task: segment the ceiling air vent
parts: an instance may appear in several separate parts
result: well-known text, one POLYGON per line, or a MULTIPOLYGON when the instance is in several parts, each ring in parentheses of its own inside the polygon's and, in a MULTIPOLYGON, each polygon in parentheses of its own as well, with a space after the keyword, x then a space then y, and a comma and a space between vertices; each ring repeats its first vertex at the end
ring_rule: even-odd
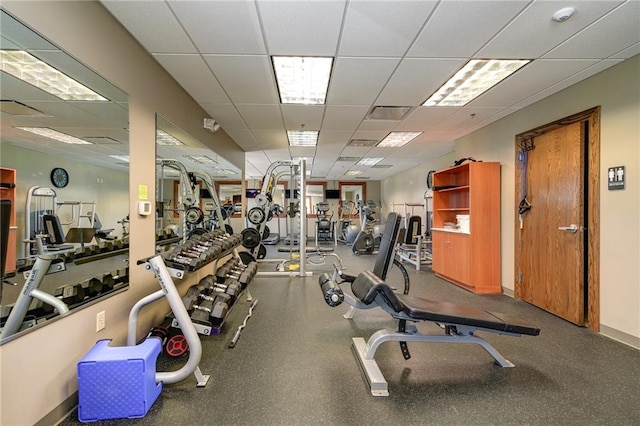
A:
POLYGON ((375 146, 378 142, 378 140, 360 139, 353 139, 349 141, 348 145, 351 146, 364 147, 368 147, 375 146))
POLYGON ((344 162, 355 162, 360 160, 360 157, 349 157, 345 156, 343 157, 337 157, 339 158, 335 161, 344 162))
POLYGON ((367 116, 367 119, 372 120, 390 120, 399 121, 403 119, 408 112, 410 112, 412 107, 406 106, 375 106, 367 116))
POLYGON ((385 169, 393 167, 393 165, 381 164, 383 165, 377 164, 371 167, 375 168, 384 169, 385 169))

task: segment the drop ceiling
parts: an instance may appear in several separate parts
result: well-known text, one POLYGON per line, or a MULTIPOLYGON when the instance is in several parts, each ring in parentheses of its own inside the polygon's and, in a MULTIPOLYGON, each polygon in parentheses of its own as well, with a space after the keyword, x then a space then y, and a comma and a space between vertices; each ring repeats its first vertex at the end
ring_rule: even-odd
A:
POLYGON ((312 178, 354 180, 347 172, 361 169, 360 179, 381 180, 453 151, 454 140, 640 53, 640 1, 605 0, 601 1, 452 1, 370 1, 366 0, 248 1, 118 1, 100 1, 143 46, 246 153, 246 178, 260 178, 272 162, 301 156, 313 158, 308 163, 312 178), (421 107, 422 102, 471 58, 505 58, 532 59, 531 63, 463 107, 421 107), (271 55, 330 56, 334 59, 326 105, 281 105, 271 63, 271 55), (348 145, 352 139, 380 141, 391 131, 418 131, 423 133, 401 149, 348 145), (317 147, 289 147, 285 131, 303 129, 320 131, 317 147), (381 113, 376 120, 367 117, 377 107, 410 107, 408 114, 381 113), (551 15, 568 5, 577 9, 566 22, 555 22, 551 15), (384 157, 376 166, 356 166, 361 157, 384 157))

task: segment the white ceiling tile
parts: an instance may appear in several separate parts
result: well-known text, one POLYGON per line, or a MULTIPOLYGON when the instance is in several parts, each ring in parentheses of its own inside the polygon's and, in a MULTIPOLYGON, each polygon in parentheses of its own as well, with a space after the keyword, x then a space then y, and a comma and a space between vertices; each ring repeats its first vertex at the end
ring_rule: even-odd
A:
POLYGON ((238 111, 244 119, 249 128, 256 129, 275 129, 284 130, 282 118, 279 105, 271 105, 235 104, 238 111))
POLYGON ((274 55, 329 56, 335 56, 345 5, 345 0, 330 0, 328 1, 257 1, 257 5, 264 29, 265 37, 269 54, 274 55))
POLYGON ((224 130, 227 131, 234 129, 243 130, 248 128, 242 117, 232 104, 223 104, 202 102, 200 104, 203 108, 215 121, 219 123, 224 130))
POLYGON ((376 105, 395 106, 416 106, 420 105, 466 62, 465 60, 457 60, 451 59, 447 60, 419 59, 404 59, 376 101, 376 105))
POLYGON ((322 124, 322 133, 328 130, 343 130, 349 132, 354 132, 368 112, 369 107, 365 106, 358 107, 340 106, 332 106, 328 105, 325 114, 322 124))
POLYGON ((326 103, 332 105, 370 105, 376 98, 392 74, 400 59, 396 58, 344 58, 340 57, 335 62, 326 103))
POLYGON ((611 56, 611 58, 622 59, 628 59, 638 54, 640 54, 640 43, 637 43, 632 46, 619 52, 616 54, 611 56))
POLYGON ((450 115, 456 112, 460 108, 454 107, 423 107, 421 106, 415 109, 393 130, 398 131, 415 131, 420 130, 424 131, 436 125, 450 115))
POLYGON ((265 129, 253 129, 252 132, 254 137, 265 151, 269 150, 278 149, 287 149, 287 153, 289 147, 287 138, 285 130, 265 129))
POLYGON ((196 54, 157 54, 153 56, 191 96, 199 103, 230 103, 229 99, 201 56, 196 54))
POLYGON ((465 1, 441 2, 407 55, 409 57, 439 58, 466 57, 471 56, 487 42, 528 4, 528 0, 494 1, 465 1))
POLYGON ((371 148, 369 147, 361 147, 349 146, 345 146, 341 153, 340 152, 340 156, 351 157, 362 157, 366 155, 367 153, 371 148))
POLYGON ((624 4, 601 19, 594 23, 547 54, 544 58, 601 58, 610 56, 619 52, 621 46, 632 46, 640 41, 640 2, 632 1, 624 4), (612 33, 606 30, 614 26, 618 30, 612 33))
POLYGON ((205 59, 213 71, 218 80, 225 88, 228 95, 233 103, 260 104, 278 104, 279 100, 272 73, 270 59, 266 56, 238 56, 204 55, 205 59))
POLYGON ((259 143, 254 137, 250 131, 246 130, 236 129, 225 130, 225 132, 245 151, 252 151, 261 148, 259 143))
POLYGON ((388 135, 389 132, 383 131, 356 131, 352 137, 352 139, 357 139, 376 140, 380 141, 381 140, 388 135))
POLYGON ((525 98, 567 78, 594 64, 596 60, 548 60, 540 59, 532 62, 521 69, 467 105, 473 107, 509 107, 521 101, 525 98))
POLYGON ((339 131, 323 130, 319 133, 317 148, 317 154, 324 156, 337 155, 347 143, 353 132, 349 131, 339 131))
POLYGON ((358 132, 376 131, 388 133, 396 127, 400 122, 393 120, 364 120, 358 128, 358 132))
POLYGON ((201 53, 228 54, 262 54, 266 53, 254 2, 237 0, 231 2, 219 1, 179 1, 169 1, 170 6, 201 53))
POLYGON ((347 12, 339 52, 339 56, 402 56, 416 36, 432 10, 437 3, 436 1, 377 1, 373 2, 355 1, 350 2, 347 12))
POLYGON ((571 18, 564 22, 556 22, 552 20, 552 14, 568 5, 566 1, 538 1, 533 3, 482 49, 477 53, 476 58, 512 58, 531 59, 540 57, 568 38, 577 33, 597 19, 603 14, 620 4, 621 0, 601 0, 599 1, 583 1, 575 4, 577 11, 571 18))
MULTIPOLYGON (((316 151, 316 147, 290 147, 289 150, 291 156, 294 157, 304 157, 313 158, 315 155, 316 151)), ((311 162, 307 161, 307 165, 311 162)))
MULTIPOLYGON (((269 158, 270 163, 278 161, 284 161, 291 160, 289 151, 288 147, 283 149, 275 149, 277 148, 269 149, 265 149, 264 152, 267 158, 269 158)), ((277 172, 285 170, 284 168, 280 167, 275 169, 277 172)))
POLYGON ((282 116, 287 130, 299 130, 304 128, 306 130, 320 130, 325 107, 324 105, 281 105, 282 116))
POLYGON ((100 1, 128 30, 143 46, 148 51, 154 53, 197 53, 196 49, 166 3, 158 1, 116 1, 105 0, 100 1))

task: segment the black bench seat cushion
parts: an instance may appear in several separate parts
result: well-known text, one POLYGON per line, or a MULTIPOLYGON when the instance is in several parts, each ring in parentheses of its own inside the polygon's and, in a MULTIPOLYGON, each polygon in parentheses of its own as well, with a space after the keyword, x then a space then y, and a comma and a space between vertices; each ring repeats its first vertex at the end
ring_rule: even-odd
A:
POLYGON ((395 313, 403 313, 410 319, 438 322, 456 325, 463 325, 519 334, 538 335, 540 330, 533 325, 512 315, 492 312, 456 304, 394 293, 392 289, 378 277, 370 271, 361 272, 352 284, 352 292, 362 303, 369 304, 374 302, 388 305, 395 313))

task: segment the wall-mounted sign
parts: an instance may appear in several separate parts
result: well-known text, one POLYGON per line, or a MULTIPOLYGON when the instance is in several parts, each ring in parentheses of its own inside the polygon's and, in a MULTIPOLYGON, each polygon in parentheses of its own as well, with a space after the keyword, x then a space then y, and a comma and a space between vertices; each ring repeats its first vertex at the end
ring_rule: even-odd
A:
POLYGON ((608 168, 607 178, 608 182, 608 190, 621 190, 625 189, 625 166, 617 166, 608 168))

